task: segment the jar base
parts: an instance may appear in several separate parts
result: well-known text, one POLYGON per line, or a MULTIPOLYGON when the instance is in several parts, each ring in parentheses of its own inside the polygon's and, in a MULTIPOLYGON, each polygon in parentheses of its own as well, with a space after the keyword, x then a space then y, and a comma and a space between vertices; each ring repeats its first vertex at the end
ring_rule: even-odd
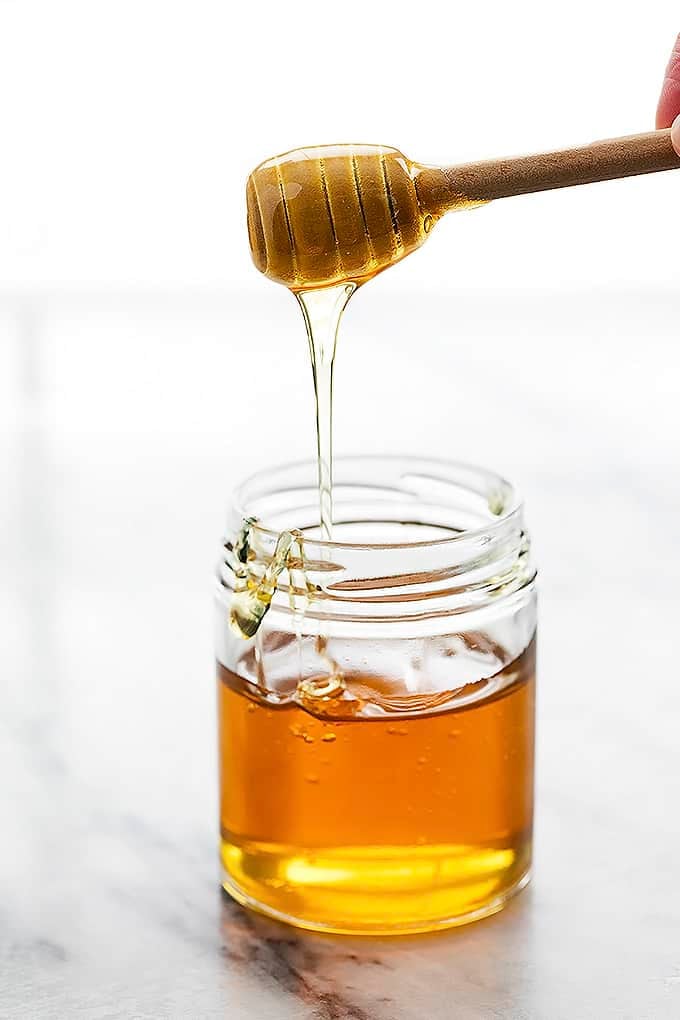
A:
POLYGON ((470 923, 499 912, 511 898, 527 885, 531 877, 531 841, 524 840, 520 846, 498 849, 471 847, 419 847, 341 848, 308 852, 258 844, 238 845, 222 841, 223 889, 238 903, 261 914, 302 929, 335 934, 389 936, 432 932, 470 923))

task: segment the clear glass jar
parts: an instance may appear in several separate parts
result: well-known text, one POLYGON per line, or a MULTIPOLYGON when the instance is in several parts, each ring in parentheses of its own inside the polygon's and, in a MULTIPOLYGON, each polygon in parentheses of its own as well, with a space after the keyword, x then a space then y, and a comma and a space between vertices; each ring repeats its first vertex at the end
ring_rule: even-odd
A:
POLYGON ((495 913, 529 879, 532 835, 536 601, 535 578, 521 504, 512 486, 492 473, 464 465, 420 458, 339 458, 335 465, 333 543, 319 541, 316 466, 306 462, 255 475, 238 490, 229 520, 218 577, 217 634, 221 840, 224 888, 241 903, 302 927, 337 932, 384 934, 433 930, 495 913))

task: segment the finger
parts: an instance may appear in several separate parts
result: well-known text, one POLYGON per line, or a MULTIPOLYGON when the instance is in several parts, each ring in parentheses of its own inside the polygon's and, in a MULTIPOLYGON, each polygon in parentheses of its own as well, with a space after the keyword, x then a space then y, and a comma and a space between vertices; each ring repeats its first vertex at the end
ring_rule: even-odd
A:
POLYGON ((671 140, 676 151, 680 156, 680 115, 675 120, 672 128, 671 135, 671 140))
POLYGON ((680 114, 680 34, 674 47, 667 69, 657 110, 656 123, 657 128, 669 128, 680 114))

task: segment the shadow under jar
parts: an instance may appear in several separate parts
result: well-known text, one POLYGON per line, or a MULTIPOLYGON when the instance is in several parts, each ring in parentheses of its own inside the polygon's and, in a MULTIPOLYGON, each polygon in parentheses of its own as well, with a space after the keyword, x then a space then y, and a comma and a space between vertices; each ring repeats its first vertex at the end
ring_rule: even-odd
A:
POLYGON ((255 476, 237 491, 218 575, 217 632, 221 849, 224 889, 243 904, 300 927, 341 933, 390 934, 435 930, 495 913, 529 879, 532 841, 536 601, 535 578, 521 504, 511 485, 492 473, 464 465, 424 459, 363 457, 336 460, 333 543, 320 542, 315 464, 292 465, 255 476), (244 627, 244 599, 255 613, 244 627))

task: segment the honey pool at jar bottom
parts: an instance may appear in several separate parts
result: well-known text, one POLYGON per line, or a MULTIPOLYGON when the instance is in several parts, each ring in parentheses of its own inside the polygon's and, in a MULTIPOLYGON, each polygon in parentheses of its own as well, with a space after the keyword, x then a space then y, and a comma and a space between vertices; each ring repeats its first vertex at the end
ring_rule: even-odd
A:
POLYGON ((535 642, 495 677, 494 693, 464 706, 432 714, 344 719, 317 717, 293 702, 277 707, 259 700, 248 684, 220 665, 218 671, 223 887, 239 902, 303 928, 340 933, 391 934, 427 931, 463 923, 494 913, 529 880, 533 805, 534 691, 535 642))

